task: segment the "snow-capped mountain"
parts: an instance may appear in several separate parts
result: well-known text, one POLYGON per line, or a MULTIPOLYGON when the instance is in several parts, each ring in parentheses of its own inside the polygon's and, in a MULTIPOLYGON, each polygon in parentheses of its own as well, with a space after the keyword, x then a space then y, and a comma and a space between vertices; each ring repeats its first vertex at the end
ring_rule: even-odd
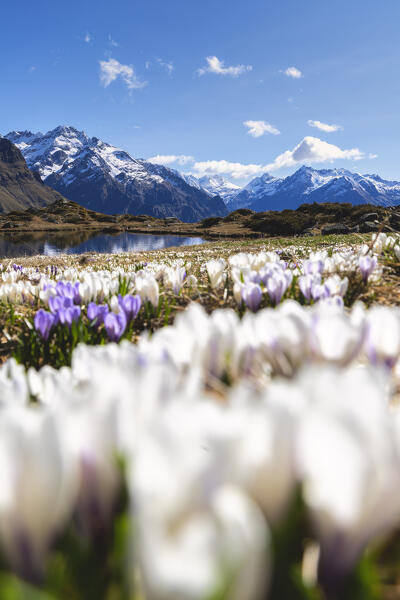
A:
POLYGON ((163 166, 150 163, 142 159, 134 159, 128 153, 94 137, 90 138, 86 134, 71 127, 60 126, 44 134, 26 131, 9 133, 5 136, 20 149, 30 169, 39 173, 45 183, 65 196, 87 208, 108 214, 146 214, 158 217, 174 216, 184 221, 191 222, 210 216, 217 216, 227 214, 222 198, 212 196, 199 187, 189 183, 178 172, 163 166))
POLYGON ((248 207, 257 211, 294 209, 304 203, 325 202, 348 202, 354 204, 362 204, 367 203, 375 205, 388 206, 400 204, 400 182, 384 180, 377 175, 363 175, 342 169, 323 169, 319 170, 303 166, 290 176, 280 179, 265 174, 253 180, 231 200, 228 206, 230 210, 242 207, 248 207))
POLYGON ((228 206, 232 198, 238 194, 242 188, 234 184, 223 177, 218 175, 212 176, 204 176, 198 179, 200 186, 207 191, 213 196, 220 196, 224 201, 227 206, 228 206))
POLYGON ((242 188, 236 185, 219 175, 211 176, 205 176, 198 178, 192 175, 184 173, 181 173, 181 175, 189 185, 205 191, 212 197, 217 196, 221 197, 227 206, 229 207, 230 200, 240 192, 242 188))
POLYGON ((231 197, 227 205, 229 210, 235 210, 239 208, 248 207, 257 199, 261 196, 262 197, 270 196, 275 193, 277 188, 282 181, 282 179, 274 178, 270 174, 266 173, 252 180, 246 186, 231 197))

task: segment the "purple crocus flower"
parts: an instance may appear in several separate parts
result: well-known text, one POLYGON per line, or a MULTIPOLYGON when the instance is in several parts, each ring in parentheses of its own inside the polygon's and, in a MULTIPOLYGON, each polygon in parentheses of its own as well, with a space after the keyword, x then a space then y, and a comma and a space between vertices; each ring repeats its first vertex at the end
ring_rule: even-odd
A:
POLYGON ((139 295, 131 296, 133 295, 125 295, 123 298, 120 294, 118 297, 118 301, 121 308, 125 314, 128 321, 132 319, 136 318, 141 306, 141 299, 139 295))
POLYGON ((69 308, 73 306, 73 302, 72 298, 59 296, 54 296, 56 297, 50 297, 48 301, 49 307, 52 313, 57 313, 59 310, 69 308))
POLYGON ((67 282, 59 281, 56 285, 56 289, 57 295, 63 297, 72 299, 75 304, 80 304, 81 298, 79 292, 79 282, 72 284, 71 282, 67 282))
POLYGON ((262 300, 262 292, 261 288, 258 284, 251 282, 247 282, 245 286, 242 289, 242 298, 247 307, 255 313, 258 309, 262 300))
POLYGON ((95 327, 99 327, 104 321, 105 316, 109 311, 108 305, 98 305, 93 302, 89 302, 87 309, 87 315, 91 323, 95 327))
POLYGON ((318 300, 322 298, 326 298, 330 295, 329 291, 325 285, 318 283, 313 283, 311 289, 311 293, 313 300, 317 301, 318 300))
POLYGON ((299 276, 298 285, 299 283, 299 288, 301 292, 307 301, 310 301, 311 297, 311 290, 314 279, 309 275, 304 275, 300 277, 299 276))
POLYGON ((369 277, 376 267, 377 265, 377 256, 364 255, 359 257, 359 268, 361 272, 362 277, 365 282, 367 282, 369 277))
POLYGON ((246 282, 250 282, 258 284, 261 282, 261 277, 259 272, 257 271, 252 270, 247 272, 243 273, 243 277, 246 282))
POLYGON ((314 275, 318 273, 321 274, 324 268, 324 262, 321 260, 317 260, 305 259, 307 260, 303 260, 303 272, 308 275, 314 275))
POLYGON ((36 331, 38 331, 44 340, 47 340, 49 336, 52 327, 56 324, 57 320, 55 316, 51 313, 43 309, 39 309, 34 318, 34 326, 36 331))
POLYGON ((57 295, 64 297, 66 297, 70 296, 72 299, 72 292, 71 294, 67 293, 71 290, 71 283, 67 284, 67 283, 63 281, 59 281, 56 285, 56 289, 57 295))
POLYGON ((56 315, 58 319, 61 324, 65 324, 69 327, 71 326, 72 322, 78 320, 81 314, 81 310, 79 306, 73 305, 69 307, 63 307, 58 310, 56 315))
POLYGON ((268 266, 267 267, 263 267, 259 272, 260 278, 261 280, 264 284, 266 287, 268 279, 274 275, 275 271, 274 269, 268 266))
POLYGON ((122 310, 118 313, 110 312, 105 315, 104 319, 104 323, 107 334, 110 340, 115 342, 119 340, 123 334, 126 328, 127 323, 127 319, 124 311, 122 310))
POLYGON ((344 302, 342 297, 337 295, 331 297, 329 296, 321 298, 321 302, 325 305, 330 306, 342 308, 344 307, 344 302))

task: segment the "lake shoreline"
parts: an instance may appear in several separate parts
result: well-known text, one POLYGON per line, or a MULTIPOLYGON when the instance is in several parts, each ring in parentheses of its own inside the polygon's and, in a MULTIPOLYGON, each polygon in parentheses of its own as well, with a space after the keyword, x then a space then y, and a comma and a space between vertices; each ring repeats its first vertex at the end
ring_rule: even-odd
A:
POLYGON ((200 237, 209 241, 265 239, 285 236, 289 237, 325 235, 330 234, 360 234, 380 231, 393 232, 400 231, 400 213, 395 208, 367 205, 358 205, 327 203, 309 205, 305 204, 294 210, 255 212, 245 208, 237 210, 223 217, 209 217, 197 223, 187 223, 170 216, 159 218, 146 215, 107 215, 87 209, 73 202, 62 200, 44 208, 0 214, 0 235, 11 241, 25 235, 60 235, 79 234, 87 236, 133 234, 168 235, 184 237, 200 237))

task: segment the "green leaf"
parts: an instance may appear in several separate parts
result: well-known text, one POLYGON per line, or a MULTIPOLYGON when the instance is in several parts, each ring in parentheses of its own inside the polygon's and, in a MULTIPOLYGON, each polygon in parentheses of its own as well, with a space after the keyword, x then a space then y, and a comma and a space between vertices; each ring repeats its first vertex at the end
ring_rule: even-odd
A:
POLYGON ((51 595, 46 592, 37 589, 21 580, 12 574, 0 573, 0 598, 3 600, 57 600, 56 597, 51 595))

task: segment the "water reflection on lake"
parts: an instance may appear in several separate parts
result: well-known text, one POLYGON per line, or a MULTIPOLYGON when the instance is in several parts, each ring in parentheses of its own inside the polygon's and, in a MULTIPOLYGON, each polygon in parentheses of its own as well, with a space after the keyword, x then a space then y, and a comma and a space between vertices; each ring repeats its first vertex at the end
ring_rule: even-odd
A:
POLYGON ((170 235, 137 234, 126 232, 114 235, 106 234, 93 235, 87 232, 78 232, 73 234, 46 233, 45 237, 41 234, 5 236, 0 236, 0 257, 12 257, 41 254, 46 255, 56 255, 61 253, 74 254, 80 254, 89 252, 108 253, 131 252, 157 250, 173 246, 184 246, 201 244, 206 241, 199 237, 186 237, 170 235))

